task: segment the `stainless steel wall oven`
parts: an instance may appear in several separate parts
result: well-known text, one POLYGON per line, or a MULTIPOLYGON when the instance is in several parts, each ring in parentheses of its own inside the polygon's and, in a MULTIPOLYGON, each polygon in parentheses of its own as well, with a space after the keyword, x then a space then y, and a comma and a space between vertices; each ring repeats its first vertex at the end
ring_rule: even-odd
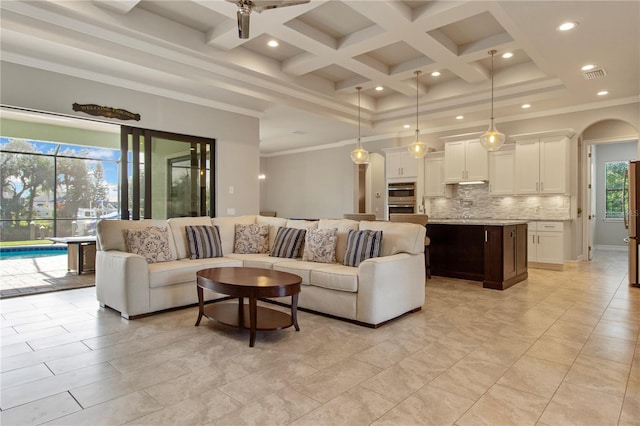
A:
POLYGON ((416 205, 416 182, 405 182, 401 183, 388 183, 388 213, 415 213, 416 205))

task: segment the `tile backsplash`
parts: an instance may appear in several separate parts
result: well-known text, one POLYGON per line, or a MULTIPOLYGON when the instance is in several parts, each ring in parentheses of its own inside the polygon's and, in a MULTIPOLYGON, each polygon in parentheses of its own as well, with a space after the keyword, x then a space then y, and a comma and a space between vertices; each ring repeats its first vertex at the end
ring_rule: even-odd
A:
POLYGON ((451 198, 424 198, 425 210, 431 218, 484 218, 530 220, 571 220, 571 197, 566 195, 546 196, 493 196, 489 194, 489 184, 479 185, 453 185, 451 198))

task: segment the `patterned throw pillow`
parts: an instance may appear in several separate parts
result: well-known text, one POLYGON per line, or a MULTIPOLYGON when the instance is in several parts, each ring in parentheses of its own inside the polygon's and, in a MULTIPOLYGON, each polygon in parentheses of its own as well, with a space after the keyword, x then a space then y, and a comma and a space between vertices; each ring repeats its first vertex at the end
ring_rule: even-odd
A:
POLYGON ((200 225, 198 226, 186 226, 185 229, 189 245, 190 257, 192 259, 200 259, 207 258, 222 257, 223 255, 222 245, 218 226, 210 226, 200 225))
POLYGON ((303 256, 303 260, 308 261, 327 263, 336 263, 336 251, 338 228, 332 228, 330 229, 309 229, 306 234, 304 251, 303 256))
POLYGON ((249 224, 245 225, 239 224, 235 224, 235 238, 234 253, 247 254, 268 253, 268 243, 269 225, 265 225, 249 224))
POLYGON ((344 258, 344 265, 357 267, 360 263, 366 259, 372 258, 380 256, 382 245, 381 244, 383 235, 382 231, 363 230, 359 231, 350 230, 347 239, 347 246, 344 258))
POLYGON ((298 229, 283 227, 279 227, 269 256, 287 258, 295 258, 299 257, 300 249, 305 238, 306 231, 303 229, 298 229))
POLYGON ((123 232, 128 252, 140 255, 144 257, 148 263, 155 263, 176 260, 170 248, 168 231, 166 227, 161 227, 153 226, 139 229, 125 229, 123 232))

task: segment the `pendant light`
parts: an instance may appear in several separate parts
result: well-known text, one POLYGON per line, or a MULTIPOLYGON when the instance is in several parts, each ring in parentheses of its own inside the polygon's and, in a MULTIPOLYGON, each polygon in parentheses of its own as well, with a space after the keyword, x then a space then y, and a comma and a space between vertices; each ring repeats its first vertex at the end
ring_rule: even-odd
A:
POLYGON ((412 157, 416 159, 419 159, 425 156, 426 152, 426 145, 419 140, 420 132, 418 126, 418 94, 419 82, 418 78, 422 71, 415 71, 414 73, 416 76, 416 134, 415 141, 409 145, 408 150, 412 157))
POLYGON ((494 55, 498 52, 495 50, 491 50, 488 52, 491 56, 491 112, 490 125, 488 131, 480 137, 480 142, 487 151, 496 151, 505 143, 505 135, 497 130, 494 123, 494 74, 494 55))
POLYGON ((360 92, 363 87, 355 87, 358 92, 358 129, 357 148, 352 151, 350 155, 352 161, 356 164, 369 164, 369 152, 363 149, 362 147, 360 133, 360 92))

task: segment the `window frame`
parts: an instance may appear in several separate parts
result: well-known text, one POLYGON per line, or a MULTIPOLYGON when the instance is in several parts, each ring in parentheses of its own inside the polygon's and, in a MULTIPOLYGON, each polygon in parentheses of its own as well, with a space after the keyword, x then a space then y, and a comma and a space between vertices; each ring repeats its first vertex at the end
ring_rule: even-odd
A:
POLYGON ((623 166, 623 175, 628 169, 628 161, 615 160, 617 161, 607 161, 604 165, 605 169, 604 174, 605 177, 604 182, 604 222, 623 222, 624 218, 625 207, 623 206, 621 212, 615 212, 608 210, 609 194, 614 192, 619 193, 621 198, 624 191, 624 184, 618 188, 609 188, 609 181, 607 178, 610 172, 610 167, 615 165, 622 164, 623 166), (620 216, 611 216, 612 213, 620 214, 620 216))

